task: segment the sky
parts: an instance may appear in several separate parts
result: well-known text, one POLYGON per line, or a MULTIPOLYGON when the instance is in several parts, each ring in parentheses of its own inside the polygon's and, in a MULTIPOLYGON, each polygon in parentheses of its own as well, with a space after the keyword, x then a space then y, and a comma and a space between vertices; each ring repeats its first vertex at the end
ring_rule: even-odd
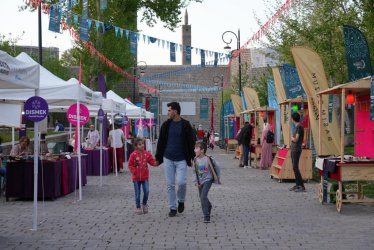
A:
MULTIPOLYGON (((203 3, 199 3, 191 2, 187 8, 189 23, 191 25, 192 37, 192 47, 218 52, 226 52, 223 48, 225 44, 222 40, 222 34, 226 31, 233 31, 235 34, 240 29, 242 45, 260 28, 255 19, 255 14, 264 22, 267 20, 266 15, 267 8, 264 2, 269 2, 262 0, 204 0, 203 3)), ((38 31, 37 27, 38 19, 37 12, 22 11, 18 11, 19 6, 23 5, 23 0, 0 0, 0 16, 1 20, 0 33, 8 38, 14 39, 22 35, 22 38, 18 43, 20 45, 38 45, 38 31)), ((169 50, 153 44, 148 45, 140 41, 138 47, 138 61, 144 61, 149 65, 177 65, 181 64, 181 56, 178 49, 175 63, 169 61, 169 50)), ((154 27, 149 27, 144 23, 140 23, 141 16, 141 12, 138 13, 138 29, 139 33, 180 44, 182 35, 181 30, 181 26, 184 21, 185 8, 180 16, 181 22, 174 32, 164 28, 162 22, 158 22, 154 27)), ((49 15, 43 14, 42 18, 43 40, 43 46, 47 47, 51 46, 60 48, 60 53, 72 47, 71 39, 68 30, 61 34, 52 32, 48 30, 49 15)), ((200 64, 200 56, 196 55, 192 52, 192 64, 200 64)), ((234 39, 231 45, 232 49, 236 47, 236 39, 228 34, 225 37, 226 40, 234 39)), ((272 3, 277 0, 271 0, 272 3)))

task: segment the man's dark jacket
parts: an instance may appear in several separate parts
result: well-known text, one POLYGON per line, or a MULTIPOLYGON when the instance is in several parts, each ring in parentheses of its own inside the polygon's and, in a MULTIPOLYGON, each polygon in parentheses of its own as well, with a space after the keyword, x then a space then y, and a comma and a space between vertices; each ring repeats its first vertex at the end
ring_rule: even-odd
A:
MULTIPOLYGON (((184 120, 186 119, 181 118, 182 126, 182 133, 184 136, 183 140, 184 144, 185 153, 186 161, 188 166, 191 166, 191 161, 195 156, 194 149, 195 145, 195 141, 194 136, 192 132, 192 128, 189 122, 190 121, 184 120)), ((172 120, 173 119, 169 119, 163 123, 160 130, 160 134, 158 140, 155 158, 160 164, 163 162, 163 158, 167 143, 168 139, 168 136, 169 126, 172 120)))

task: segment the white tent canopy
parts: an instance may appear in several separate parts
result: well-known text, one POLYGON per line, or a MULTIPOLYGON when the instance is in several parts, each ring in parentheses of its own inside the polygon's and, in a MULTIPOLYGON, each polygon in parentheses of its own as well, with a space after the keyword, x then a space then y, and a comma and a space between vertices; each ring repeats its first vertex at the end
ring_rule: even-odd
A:
MULTIPOLYGON (((51 105, 58 105, 67 106, 79 100, 84 103, 101 104, 101 92, 94 92, 84 85, 80 85, 77 79, 73 78, 67 81, 61 79, 54 75, 42 66, 41 66, 25 53, 22 52, 15 58, 19 61, 24 63, 36 65, 40 70, 40 77, 39 96, 43 98, 51 105)), ((21 89, 5 89, 0 92, 0 99, 4 99, 8 101, 24 101, 36 94, 34 90, 23 88, 21 89)))
POLYGON ((0 50, 0 89, 37 89, 39 86, 39 65, 31 62, 26 62, 19 59, 11 56, 5 52, 0 50))
POLYGON ((107 99, 110 99, 119 103, 127 105, 126 106, 125 113, 127 117, 132 118, 144 118, 146 113, 145 114, 145 110, 141 108, 136 106, 126 99, 124 99, 111 90, 106 93, 107 99))

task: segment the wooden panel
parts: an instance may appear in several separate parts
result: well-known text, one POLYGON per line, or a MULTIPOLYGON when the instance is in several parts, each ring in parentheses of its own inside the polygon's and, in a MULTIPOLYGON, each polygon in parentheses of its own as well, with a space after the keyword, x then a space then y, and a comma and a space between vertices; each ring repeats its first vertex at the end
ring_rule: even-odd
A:
POLYGON ((366 180, 367 181, 374 180, 374 165, 363 165, 357 164, 358 165, 348 164, 350 165, 345 164, 339 168, 341 168, 341 180, 344 181, 366 180))

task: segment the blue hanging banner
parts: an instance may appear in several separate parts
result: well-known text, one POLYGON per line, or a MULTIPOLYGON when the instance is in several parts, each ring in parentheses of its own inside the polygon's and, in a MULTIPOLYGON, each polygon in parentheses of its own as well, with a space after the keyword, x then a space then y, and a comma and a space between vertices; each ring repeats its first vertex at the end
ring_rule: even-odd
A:
POLYGON ((293 99, 299 96, 305 96, 305 93, 300 81, 296 68, 291 65, 287 64, 284 64, 281 68, 280 66, 280 71, 282 78, 287 99, 293 99))
POLYGON ((280 112, 278 104, 278 100, 276 94, 275 85, 274 80, 269 80, 267 81, 268 101, 269 107, 276 109, 276 129, 275 127, 276 135, 276 142, 279 146, 280 143, 281 135, 281 127, 280 116, 280 112))
POLYGON ((185 51, 186 49, 186 64, 189 64, 187 65, 191 64, 191 48, 190 46, 186 46, 185 51))
POLYGON ((107 9, 107 0, 100 0, 100 10, 103 11, 107 9))
POLYGON ((370 52, 367 41, 364 35, 361 31, 354 27, 346 25, 343 26, 344 38, 344 42, 346 50, 346 55, 348 68, 349 80, 352 81, 366 77, 372 75, 370 52))
POLYGON ((137 53, 137 37, 136 33, 132 32, 131 31, 130 38, 130 50, 131 54, 136 55, 137 53))
POLYGON ((88 24, 87 19, 83 18, 83 16, 81 17, 80 34, 80 39, 83 41, 88 41, 88 24))
POLYGON ((170 61, 172 62, 176 62, 175 47, 175 43, 170 43, 170 61))
POLYGON ((371 79, 371 84, 370 99, 370 120, 374 120, 374 76, 372 76, 371 79))
POLYGON ((57 5, 51 5, 50 8, 50 15, 49 26, 49 30, 55 32, 59 33, 60 31, 61 14, 60 7, 57 5))
POLYGON ((200 49, 202 50, 200 50, 201 60, 201 67, 205 67, 205 50, 200 49))
POLYGON ((158 117, 158 97, 150 97, 150 110, 148 110, 152 113, 154 113, 154 117, 158 117))
POLYGON ((82 14, 83 18, 87 19, 88 17, 88 0, 83 0, 82 5, 82 14))
POLYGON ((200 101, 200 119, 208 119, 208 107, 209 99, 207 98, 202 98, 200 101))

